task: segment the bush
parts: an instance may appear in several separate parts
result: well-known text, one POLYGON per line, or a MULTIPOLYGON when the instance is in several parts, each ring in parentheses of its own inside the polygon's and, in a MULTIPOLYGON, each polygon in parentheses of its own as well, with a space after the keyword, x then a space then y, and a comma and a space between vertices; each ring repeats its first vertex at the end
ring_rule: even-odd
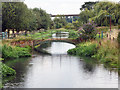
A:
POLYGON ((76 55, 78 53, 76 53, 78 48, 72 48, 74 49, 70 49, 66 52, 71 55, 76 55))
POLYGON ((118 67, 118 49, 117 44, 114 43, 110 44, 112 43, 108 41, 103 43, 102 41, 102 46, 98 47, 100 48, 98 49, 96 54, 91 57, 93 57, 100 61, 101 62, 106 64, 110 66, 111 67, 118 67))
POLYGON ((5 59, 9 59, 23 57, 27 57, 31 56, 29 48, 13 47, 5 45, 3 45, 2 48, 2 57, 5 59))
POLYGON ((91 57, 93 55, 97 52, 97 44, 95 43, 90 43, 92 44, 88 43, 85 43, 78 45, 76 48, 68 50, 68 54, 75 55, 83 56, 87 56, 91 57))
POLYGON ((69 33, 69 38, 78 38, 79 36, 77 32, 76 31, 72 31, 72 29, 69 33))
POLYGON ((16 74, 15 70, 14 70, 1 62, 0 61, 1 69, 0 70, 2 70, 2 77, 13 76, 16 74))
POLYGON ((82 29, 80 31, 79 29, 80 36, 83 40, 94 39, 96 36, 97 32, 96 31, 95 25, 92 21, 91 23, 84 24, 82 29))
POLYGON ((75 29, 74 25, 72 23, 68 23, 65 27, 65 29, 75 29))
POLYGON ((94 41, 93 43, 91 42, 82 43, 78 45, 77 46, 76 48, 68 50, 68 54, 75 55, 83 56, 87 56, 97 59, 95 60, 99 60, 99 62, 106 64, 106 65, 111 67, 116 68, 118 67, 118 57, 119 53, 118 49, 118 45, 117 41, 115 44, 115 42, 113 43, 110 41, 102 41, 101 44, 102 42, 101 46, 98 47, 98 43, 97 45, 94 41))

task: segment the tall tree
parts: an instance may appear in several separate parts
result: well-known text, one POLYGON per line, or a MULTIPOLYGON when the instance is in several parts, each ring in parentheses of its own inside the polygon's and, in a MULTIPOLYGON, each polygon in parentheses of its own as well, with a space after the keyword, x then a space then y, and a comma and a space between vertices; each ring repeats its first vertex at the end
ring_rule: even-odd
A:
POLYGON ((88 1, 90 2, 85 2, 80 9, 81 10, 85 10, 87 8, 89 10, 93 9, 94 5, 99 2, 92 2, 88 1))

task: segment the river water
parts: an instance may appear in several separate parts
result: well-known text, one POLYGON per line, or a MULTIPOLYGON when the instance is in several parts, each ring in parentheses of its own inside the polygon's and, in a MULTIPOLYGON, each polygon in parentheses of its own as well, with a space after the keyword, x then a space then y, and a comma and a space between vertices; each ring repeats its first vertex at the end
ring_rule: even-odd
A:
MULTIPOLYGON (((14 77, 6 79, 4 79, 9 81, 5 82, 4 88, 10 88, 118 88, 118 73, 105 68, 102 64, 97 64, 96 60, 94 60, 90 58, 85 57, 71 56, 67 54, 67 50, 68 50, 75 47, 75 45, 69 43, 61 42, 50 42, 52 43, 44 44, 43 43, 43 48, 39 47, 38 49, 42 49, 48 52, 48 53, 45 54, 34 52, 35 57, 27 58, 23 58, 12 60, 10 60, 6 62, 5 63, 16 70, 17 74, 16 73, 16 77, 14 77)), ((56 36, 54 35, 53 35, 54 37, 56 36)))

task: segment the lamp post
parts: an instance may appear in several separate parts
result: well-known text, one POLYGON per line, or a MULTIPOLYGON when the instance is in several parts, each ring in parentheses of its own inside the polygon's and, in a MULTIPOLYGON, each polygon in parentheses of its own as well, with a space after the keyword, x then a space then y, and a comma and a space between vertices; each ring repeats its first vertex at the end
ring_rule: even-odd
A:
POLYGON ((111 38, 111 15, 106 15, 104 16, 110 17, 110 40, 111 38))

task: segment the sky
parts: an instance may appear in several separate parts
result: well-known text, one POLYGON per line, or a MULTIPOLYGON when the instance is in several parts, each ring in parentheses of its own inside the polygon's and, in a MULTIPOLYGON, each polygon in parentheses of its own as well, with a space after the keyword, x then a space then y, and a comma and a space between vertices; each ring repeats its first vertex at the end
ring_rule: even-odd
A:
MULTIPOLYGON (((59 14, 79 14, 80 12, 81 5, 85 4, 84 3, 84 2, 93 1, 99 1, 97 0, 25 0, 24 3, 27 4, 28 8, 33 8, 38 7, 36 8, 41 8, 47 12, 48 13, 53 15, 56 14, 54 15, 59 14)), ((119 2, 120 0, 110 0, 108 1, 119 2)), ((98 0, 100 1, 102 0, 98 0)))

